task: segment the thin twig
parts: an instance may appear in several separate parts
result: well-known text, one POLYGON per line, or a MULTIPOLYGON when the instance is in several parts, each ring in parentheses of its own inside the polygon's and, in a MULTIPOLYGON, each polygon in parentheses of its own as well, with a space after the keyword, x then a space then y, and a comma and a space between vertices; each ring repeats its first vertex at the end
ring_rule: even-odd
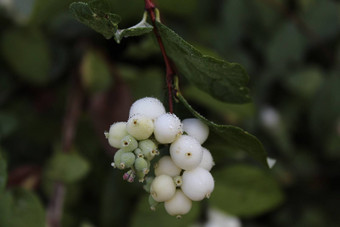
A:
POLYGON ((149 13, 154 28, 153 30, 158 42, 166 67, 166 80, 168 91, 169 112, 173 114, 173 89, 172 85, 173 81, 173 76, 175 75, 175 71, 172 65, 171 61, 168 57, 166 53, 165 48, 158 30, 156 26, 156 25, 155 4, 150 0, 145 0, 145 10, 149 13))

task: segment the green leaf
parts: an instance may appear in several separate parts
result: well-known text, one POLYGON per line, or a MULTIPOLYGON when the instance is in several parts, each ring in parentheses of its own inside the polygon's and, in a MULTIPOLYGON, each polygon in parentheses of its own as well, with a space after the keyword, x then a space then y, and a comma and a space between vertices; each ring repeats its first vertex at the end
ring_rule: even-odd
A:
POLYGON ((247 217, 259 215, 272 209, 278 205, 283 201, 283 195, 277 183, 272 176, 262 170, 251 166, 243 165, 236 165, 219 170, 214 173, 215 183, 215 188, 210 199, 211 205, 223 210, 228 213, 241 217, 247 217))
POLYGON ((23 79, 30 83, 37 85, 42 85, 47 83, 49 79, 49 71, 51 64, 51 57, 47 41, 43 35, 40 31, 32 29, 31 30, 19 29, 13 29, 5 32, 2 37, 1 42, 1 52, 4 58, 12 69, 15 72, 23 79))
POLYGON ((183 215, 181 219, 177 219, 176 217, 170 215, 165 211, 163 203, 158 204, 155 211, 152 211, 149 207, 148 200, 148 196, 143 196, 145 197, 141 197, 136 209, 131 220, 132 220, 131 226, 134 227, 146 226, 149 227, 159 227, 161 222, 161 227, 174 227, 172 226, 181 227, 186 227, 192 225, 196 220, 199 214, 199 207, 197 203, 193 202, 191 211, 187 215, 183 215))
POLYGON ((189 86, 189 87, 184 88, 183 93, 188 100, 192 100, 201 105, 208 108, 213 111, 219 113, 224 116, 227 116, 228 120, 234 122, 236 122, 244 118, 251 117, 254 113, 255 108, 253 103, 241 104, 235 104, 225 103, 215 99, 208 94, 199 89, 194 86, 189 86))
POLYGON ((4 190, 6 185, 7 179, 7 166, 6 162, 2 156, 1 151, 0 149, 0 198, 2 197, 1 195, 3 190, 4 190))
POLYGON ((184 76, 192 83, 202 90, 210 94, 215 98, 225 102, 236 103, 243 103, 250 102, 249 90, 246 86, 248 82, 248 75, 240 64, 232 63, 204 55, 199 51, 179 36, 173 31, 161 23, 157 23, 157 27, 162 38, 165 48, 167 54, 175 64, 180 76, 184 76))
POLYGON ((82 81, 84 85, 89 91, 94 92, 106 91, 111 85, 113 77, 111 75, 109 66, 105 59, 99 53, 94 50, 89 50, 85 55, 83 58, 81 68, 81 73, 82 81))
MULTIPOLYGON (((141 22, 131 27, 125 29, 117 30, 116 34, 115 32, 115 37, 114 37, 117 43, 121 43, 119 42, 123 39, 122 38, 133 36, 139 36, 150 32, 153 30, 153 26, 152 26, 146 22, 146 16, 144 16, 141 22)), ((144 15, 146 15, 145 13, 144 15)))
POLYGON ((7 191, 4 195, 0 197, 0 227, 45 227, 45 213, 41 203, 36 195, 31 192, 27 191, 23 189, 15 189, 11 191, 7 191))
POLYGON ((98 3, 100 1, 93 1, 88 3, 78 2, 72 3, 70 6, 70 10, 77 20, 81 22, 90 27, 96 31, 100 33, 107 39, 112 38, 116 32, 118 28, 118 24, 121 20, 120 15, 113 14, 108 11, 108 6, 105 10, 102 4, 98 3))
POLYGON ((254 136, 249 133, 238 127, 233 126, 229 125, 219 125, 215 123, 210 121, 194 110, 181 94, 180 92, 177 92, 177 97, 192 114, 196 117, 201 120, 208 125, 211 130, 212 130, 222 138, 224 142, 229 148, 237 150, 241 150, 246 152, 252 157, 259 162, 268 168, 267 160, 266 162, 267 155, 260 141, 254 136))
POLYGON ((56 152, 51 158, 45 168, 45 175, 47 179, 53 179, 51 180, 61 181, 65 183, 73 183, 80 180, 85 177, 88 172, 90 168, 88 161, 86 160, 76 152, 64 153, 66 152, 56 152))
POLYGON ((121 39, 125 37, 134 36, 139 36, 147 33, 152 31, 153 27, 146 22, 147 15, 145 12, 141 22, 129 28, 123 29, 118 29, 118 25, 122 18, 118 15, 110 13, 110 6, 103 1, 95 0, 88 3, 80 2, 73 3, 69 6, 72 13, 76 18, 79 21, 90 27, 96 31, 100 33, 107 39, 114 38, 117 43, 120 43, 121 39))

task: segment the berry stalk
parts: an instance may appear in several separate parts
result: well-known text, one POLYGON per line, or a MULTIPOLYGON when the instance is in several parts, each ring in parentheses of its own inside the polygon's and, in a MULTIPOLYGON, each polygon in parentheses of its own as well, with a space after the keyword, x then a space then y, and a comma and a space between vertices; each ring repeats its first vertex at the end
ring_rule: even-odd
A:
POLYGON ((149 14, 154 28, 153 30, 158 42, 166 67, 166 80, 168 92, 168 96, 169 110, 170 113, 173 113, 173 104, 172 93, 173 87, 172 88, 173 79, 174 74, 175 76, 175 71, 170 60, 167 55, 160 35, 156 26, 156 16, 155 9, 156 9, 155 5, 152 0, 145 0, 145 9, 149 14))

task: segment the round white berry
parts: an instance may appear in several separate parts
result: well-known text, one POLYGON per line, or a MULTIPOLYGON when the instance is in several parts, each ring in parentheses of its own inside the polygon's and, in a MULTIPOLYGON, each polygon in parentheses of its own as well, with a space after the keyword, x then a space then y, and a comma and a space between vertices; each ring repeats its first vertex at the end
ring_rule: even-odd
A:
POLYGON ((167 113, 160 116, 155 120, 154 125, 154 133, 156 140, 160 143, 165 144, 172 143, 178 136, 182 134, 182 125, 180 120, 175 114, 167 113))
POLYGON ((197 168, 189 171, 185 171, 183 174, 182 179, 182 184, 181 188, 185 195, 189 198, 194 201, 198 201, 202 200, 206 197, 209 198, 214 188, 214 180, 211 174, 208 170, 207 170, 200 167, 197 168))
POLYGON ((127 132, 138 140, 143 140, 149 138, 152 134, 154 130, 154 125, 152 120, 148 117, 144 115, 138 114, 129 118, 129 119, 126 126, 127 132))
POLYGON ((213 167, 215 163, 214 164, 213 158, 209 150, 203 147, 202 146, 203 151, 203 155, 201 163, 200 162, 199 167, 201 167, 209 171, 210 171, 212 167, 213 167))
POLYGON ((155 201, 159 202, 163 202, 168 200, 172 198, 175 193, 176 189, 176 187, 172 177, 171 177, 167 175, 162 175, 155 177, 155 178, 151 184, 150 191, 151 194, 155 201))
POLYGON ((121 144, 120 142, 128 133, 126 129, 126 122, 117 122, 111 125, 108 133, 104 133, 107 138, 110 145, 115 148, 121 148, 121 144))
POLYGON ((175 141, 171 144, 170 149, 170 155, 174 163, 179 167, 185 170, 190 170, 196 168, 200 163, 202 159, 203 154, 201 145, 200 144, 197 140, 190 136, 184 135, 182 135, 175 141))
POLYGON ((175 165, 170 156, 163 156, 158 162, 155 167, 154 171, 156 176, 163 175, 168 175, 172 177, 178 176, 180 174, 181 170, 178 166, 175 165))
POLYGON ((165 200, 164 206, 166 210, 168 213, 169 214, 173 216, 177 216, 187 214, 191 209, 192 205, 192 201, 179 189, 177 189, 175 194, 170 200, 166 201, 165 200))
POLYGON ((183 130, 189 135, 193 137, 201 144, 203 144, 206 140, 208 138, 209 132, 209 127, 200 120, 195 118, 187 118, 189 119, 185 119, 182 121, 183 125, 183 130))
POLYGON ((163 105, 158 99, 150 97, 145 97, 134 102, 130 108, 129 117, 131 117, 137 114, 141 114, 146 116, 151 119, 154 120, 158 117, 166 112, 164 107, 163 105))

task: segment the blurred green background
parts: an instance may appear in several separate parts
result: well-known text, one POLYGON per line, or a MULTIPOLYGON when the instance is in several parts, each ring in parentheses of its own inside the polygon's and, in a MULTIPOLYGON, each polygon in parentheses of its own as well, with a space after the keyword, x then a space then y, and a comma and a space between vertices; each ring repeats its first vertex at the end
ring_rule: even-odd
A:
MULTIPOLYGON (((130 105, 135 99, 147 96, 159 97, 162 101, 166 95, 165 70, 162 58, 153 34, 125 39, 118 45, 76 21, 70 14, 68 7, 72 0, 0 0, 0 227, 43 226, 47 215, 50 226, 54 226, 52 218, 62 216, 62 226, 241 226, 249 227, 268 226, 340 226, 339 207, 340 201, 340 2, 335 0, 161 0, 155 1, 161 12, 162 22, 206 54, 242 64, 249 73, 253 104, 235 105, 219 102, 191 85, 183 77, 180 84, 183 94, 198 111, 215 122, 240 126, 258 137, 271 158, 277 159, 276 164, 271 170, 266 170, 240 151, 228 149, 212 135, 205 145, 213 154, 216 164, 212 171, 217 186, 210 200, 194 204, 193 210, 180 221, 167 215, 161 204, 155 213, 149 211, 147 200, 141 184, 122 182, 122 171, 114 170, 110 165, 115 150, 109 147, 103 133, 114 122, 127 120, 130 105), (64 201, 62 210, 53 200, 64 201)), ((132 26, 141 19, 144 9, 143 0, 109 0, 112 11, 122 16, 122 27, 132 26)), ((176 114, 182 118, 190 116, 181 105, 176 104, 176 114)))

